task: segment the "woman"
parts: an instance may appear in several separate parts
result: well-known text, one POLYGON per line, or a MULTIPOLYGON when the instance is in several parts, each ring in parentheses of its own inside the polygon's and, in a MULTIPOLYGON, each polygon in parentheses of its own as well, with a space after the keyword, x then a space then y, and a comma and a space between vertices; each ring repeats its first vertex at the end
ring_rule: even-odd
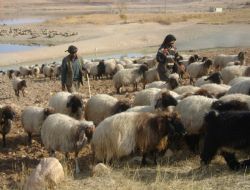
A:
POLYGON ((169 74, 176 72, 177 72, 178 68, 178 67, 175 62, 175 58, 177 54, 177 52, 175 46, 176 39, 174 35, 170 34, 166 36, 157 53, 156 58, 159 64, 158 63, 157 69, 159 74, 160 80, 164 81, 168 81, 168 78, 169 74))

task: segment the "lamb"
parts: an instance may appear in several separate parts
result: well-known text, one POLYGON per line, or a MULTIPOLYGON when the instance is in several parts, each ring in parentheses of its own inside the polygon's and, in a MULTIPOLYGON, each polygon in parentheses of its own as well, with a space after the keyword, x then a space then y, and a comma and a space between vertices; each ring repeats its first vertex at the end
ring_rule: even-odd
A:
POLYGON ((122 86, 127 86, 131 84, 135 85, 134 86, 134 89, 137 90, 137 84, 142 81, 143 78, 145 73, 148 69, 147 66, 143 65, 142 64, 139 68, 133 69, 127 69, 121 70, 114 75, 113 78, 114 85, 117 91, 117 93, 121 93, 120 92, 122 86))
POLYGON ((31 69, 27 66, 20 66, 19 69, 21 76, 25 77, 26 76, 32 75, 32 73, 31 69))
POLYGON ((232 62, 233 60, 233 62, 238 61, 242 64, 240 65, 244 65, 245 63, 246 55, 245 57, 246 53, 247 52, 239 52, 238 55, 227 55, 221 54, 215 57, 214 61, 214 65, 216 69, 217 69, 221 68, 220 69, 224 68, 227 64, 228 62, 232 62))
POLYGON ((41 128, 44 121, 49 115, 54 113, 54 109, 52 108, 44 108, 33 106, 28 106, 27 108, 26 106, 21 115, 21 122, 24 129, 27 132, 28 136, 28 142, 31 146, 32 140, 32 134, 40 135, 41 128))
POLYGON ((250 95, 250 80, 246 80, 239 82, 233 85, 227 92, 227 94, 232 94, 239 93, 243 94, 250 95))
POLYGON ((200 87, 201 85, 206 84, 212 83, 221 84, 223 83, 222 76, 220 72, 216 72, 214 73, 209 76, 203 76, 200 78, 195 82, 195 86, 196 86, 200 87))
POLYGON ((210 109, 212 103, 216 101, 216 99, 208 98, 203 96, 196 95, 187 97, 179 102, 178 103, 175 109, 180 115, 181 120, 187 132, 186 141, 189 147, 192 151, 196 151, 198 147, 197 147, 199 143, 203 128, 203 119, 205 115, 210 109))
POLYGON ((161 81, 157 81, 150 83, 145 86, 145 88, 161 88, 159 89, 165 88, 171 90, 172 90, 178 87, 179 85, 179 75, 176 73, 175 72, 176 75, 171 74, 169 77, 169 81, 167 82, 161 81))
POLYGON ((6 139, 5 137, 10 131, 12 123, 13 118, 14 120, 15 114, 15 113, 12 107, 10 106, 6 106, 0 105, 0 132, 2 135, 3 143, 3 147, 6 147, 6 139))
POLYGON ((70 116, 76 119, 81 119, 83 115, 83 102, 80 96, 76 94, 72 94, 68 92, 58 92, 50 98, 49 103, 49 107, 53 107, 54 108, 56 113, 62 113, 70 116))
POLYGON ((107 118, 98 125, 92 139, 91 145, 94 153, 94 157, 98 160, 109 163, 113 159, 118 159, 122 157, 127 156, 134 152, 138 150, 143 156, 141 163, 141 165, 146 165, 146 157, 148 153, 153 152, 155 157, 154 156, 154 161, 156 165, 156 153, 167 147, 163 146, 165 147, 159 146, 161 142, 166 139, 166 135, 170 139, 177 134, 184 135, 185 131, 181 122, 177 114, 175 113, 154 113, 128 112, 123 112, 107 118))
POLYGON ((215 111, 211 111, 204 117, 205 134, 204 147, 202 152, 200 156, 202 164, 208 165, 219 150, 220 150, 222 155, 226 161, 229 168, 233 170, 237 170, 241 168, 245 168, 250 165, 250 160, 245 160, 240 163, 232 152, 228 151, 228 148, 239 149, 245 149, 250 147, 250 141, 249 136, 250 130, 249 126, 250 118, 250 111, 231 111, 223 112, 219 113, 215 111))
POLYGON ((119 101, 115 98, 111 96, 104 94, 98 94, 96 95, 91 97, 86 104, 85 109, 85 119, 88 120, 93 121, 95 125, 98 125, 101 121, 110 116, 127 110, 129 108, 130 108, 129 102, 122 100, 119 101))
POLYGON ((19 93, 20 89, 22 91, 23 97, 25 97, 24 90, 26 88, 27 88, 26 80, 21 79, 18 77, 14 77, 12 80, 12 85, 15 92, 15 94, 18 98, 19 97, 19 93))
POLYGON ((199 87, 202 89, 206 90, 211 94, 218 98, 221 96, 225 95, 228 91, 230 88, 230 86, 229 85, 221 84, 209 83, 211 84, 205 84, 199 87))
POLYGON ((41 138, 43 143, 45 147, 51 154, 56 152, 54 151, 60 151, 65 153, 67 159, 69 152, 75 152, 76 174, 80 172, 78 161, 78 154, 81 149, 85 146, 87 142, 90 142, 94 129, 93 122, 87 121, 80 121, 63 114, 57 113, 51 115, 47 117, 42 126, 41 131, 41 138))
POLYGON ((190 83, 191 83, 195 82, 193 80, 194 78, 198 78, 204 75, 207 75, 211 66, 212 66, 213 62, 209 59, 204 62, 197 62, 191 63, 191 64, 187 66, 187 72, 189 73, 190 77, 190 83))
MULTIPOLYGON (((155 104, 155 100, 159 97, 161 97, 161 95, 164 91, 161 90, 156 88, 147 88, 149 89, 142 90, 136 93, 136 94, 133 105, 136 106, 150 105, 154 106, 155 104)), ((174 97, 179 97, 177 96, 179 95, 172 91, 167 91, 174 97)))
POLYGON ((237 77, 242 76, 249 76, 247 71, 248 71, 249 66, 248 68, 248 66, 228 66, 230 67, 226 67, 221 70, 222 78, 224 83, 227 84, 232 80, 237 77))

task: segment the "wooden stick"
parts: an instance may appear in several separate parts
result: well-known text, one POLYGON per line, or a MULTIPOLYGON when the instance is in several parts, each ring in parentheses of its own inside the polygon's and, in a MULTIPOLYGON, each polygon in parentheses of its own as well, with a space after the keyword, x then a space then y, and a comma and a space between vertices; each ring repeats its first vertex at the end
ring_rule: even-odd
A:
POLYGON ((87 74, 87 80, 89 93, 89 98, 91 98, 91 93, 89 80, 88 73, 87 74))

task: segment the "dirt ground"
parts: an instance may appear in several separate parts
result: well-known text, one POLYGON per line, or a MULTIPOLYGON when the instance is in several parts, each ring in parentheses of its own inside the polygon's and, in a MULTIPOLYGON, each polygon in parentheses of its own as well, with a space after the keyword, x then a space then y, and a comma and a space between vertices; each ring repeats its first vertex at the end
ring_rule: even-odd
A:
MULTIPOLYGON (((217 158, 212 165, 208 173, 203 173, 197 169, 199 166, 199 157, 191 154, 190 152, 185 151, 185 155, 181 153, 168 163, 164 162, 156 168, 152 166, 142 168, 138 168, 139 164, 134 164, 130 165, 126 162, 121 164, 115 165, 110 176, 102 177, 91 177, 90 165, 91 155, 91 151, 88 146, 80 152, 80 167, 82 171, 79 175, 74 175, 73 169, 74 164, 73 159, 66 163, 62 154, 57 153, 57 157, 63 164, 67 175, 65 180, 57 189, 77 189, 81 187, 85 189, 158 189, 212 189, 216 188, 221 189, 233 189, 237 188, 246 189, 250 187, 248 171, 234 173, 228 170, 221 158, 217 158)), ((0 96, 0 105, 7 104, 12 105, 17 113, 17 117, 10 132, 7 136, 7 148, 0 147, 0 189, 21 189, 20 187, 23 183, 25 178, 38 163, 41 158, 49 156, 47 152, 41 145, 39 137, 35 137, 31 146, 27 146, 27 137, 20 123, 20 114, 23 108, 30 105, 44 107, 48 106, 48 100, 54 93, 59 92, 61 87, 59 81, 46 79, 41 76, 37 79, 31 78, 27 78, 27 88, 25 97, 16 98, 9 79, 5 76, 0 76, 0 83, 1 87, 0 96)), ((119 99, 128 99, 132 104, 135 92, 132 92, 130 87, 127 92, 121 95, 116 94, 111 80, 102 79, 104 80, 90 80, 92 95, 99 93, 105 93, 116 97, 119 99)), ((236 54, 240 49, 238 48, 229 48, 225 49, 216 49, 188 52, 191 54, 196 53, 211 58, 220 53, 236 54)), ((80 88, 80 92, 85 100, 89 98, 87 82, 80 88)), ((249 54, 250 48, 245 49, 249 54)), ((246 63, 250 63, 249 57, 246 63)))

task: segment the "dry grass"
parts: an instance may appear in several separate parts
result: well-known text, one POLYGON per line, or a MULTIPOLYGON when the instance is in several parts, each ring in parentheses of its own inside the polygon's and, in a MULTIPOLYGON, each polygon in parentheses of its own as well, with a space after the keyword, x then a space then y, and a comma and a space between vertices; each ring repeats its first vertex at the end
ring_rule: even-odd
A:
POLYGON ((245 23, 250 24, 250 9, 238 9, 236 10, 226 11, 222 13, 212 13, 206 12, 192 13, 188 13, 170 12, 166 14, 154 14, 150 13, 132 14, 131 13, 127 14, 123 13, 122 15, 116 14, 95 14, 87 15, 73 16, 69 16, 62 18, 49 21, 47 23, 54 24, 110 24, 124 23, 124 19, 128 23, 132 23, 137 22, 141 23, 150 22, 154 22, 167 25, 172 23, 181 22, 185 22, 189 20, 196 20, 198 19, 200 23, 218 24, 237 23, 245 23))

